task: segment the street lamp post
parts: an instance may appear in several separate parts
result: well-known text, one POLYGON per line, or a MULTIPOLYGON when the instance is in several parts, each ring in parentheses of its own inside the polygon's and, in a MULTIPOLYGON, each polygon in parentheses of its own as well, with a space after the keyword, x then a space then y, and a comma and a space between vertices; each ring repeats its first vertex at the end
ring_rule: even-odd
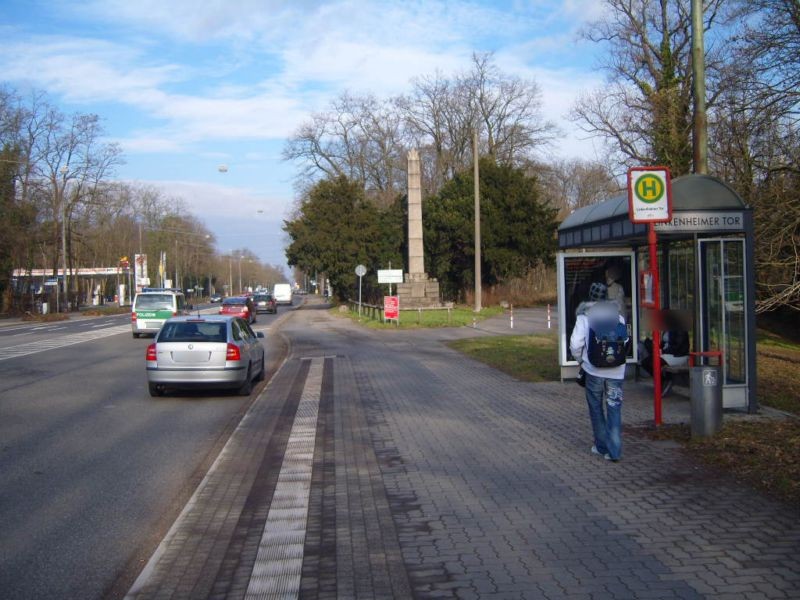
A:
MULTIPOLYGON (((63 270, 64 296, 68 311, 70 306, 69 293, 69 282, 67 268, 67 250, 66 233, 67 229, 66 224, 67 215, 66 198, 65 199, 66 190, 67 176, 69 172, 69 165, 63 165, 59 170, 63 179, 60 191, 61 217, 62 266, 63 270)), ((58 307, 59 312, 62 310, 58 307)))
POLYGON ((175 243, 175 283, 174 287, 182 290, 182 286, 179 280, 178 252, 178 240, 176 236, 175 243))
POLYGON ((243 255, 242 255, 239 256, 238 267, 238 280, 239 278, 238 284, 239 294, 243 293, 242 284, 241 262, 244 257, 243 255))

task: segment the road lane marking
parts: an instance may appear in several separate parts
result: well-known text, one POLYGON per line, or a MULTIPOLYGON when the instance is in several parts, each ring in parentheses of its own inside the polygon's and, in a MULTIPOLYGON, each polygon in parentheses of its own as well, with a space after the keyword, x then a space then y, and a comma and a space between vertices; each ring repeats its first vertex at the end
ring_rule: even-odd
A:
POLYGON ((263 600, 270 598, 297 598, 299 594, 310 497, 311 481, 319 406, 322 389, 324 359, 312 359, 311 364, 288 441, 281 469, 270 507, 245 598, 263 600))
POLYGON ((60 348, 124 333, 130 332, 130 325, 109 327, 101 330, 93 330, 64 336, 47 340, 41 340, 37 341, 4 348, 0 348, 0 361, 37 353, 53 349, 60 348))

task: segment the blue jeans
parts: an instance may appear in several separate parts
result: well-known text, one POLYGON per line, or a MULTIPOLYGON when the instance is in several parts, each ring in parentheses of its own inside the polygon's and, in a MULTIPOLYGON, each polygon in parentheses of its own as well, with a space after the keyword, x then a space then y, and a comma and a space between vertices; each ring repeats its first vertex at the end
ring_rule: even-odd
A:
POLYGON ((596 448, 602 454, 609 454, 611 458, 615 460, 620 458, 622 449, 621 430, 621 412, 623 397, 622 380, 612 379, 599 377, 586 373, 586 383, 585 390, 596 448))

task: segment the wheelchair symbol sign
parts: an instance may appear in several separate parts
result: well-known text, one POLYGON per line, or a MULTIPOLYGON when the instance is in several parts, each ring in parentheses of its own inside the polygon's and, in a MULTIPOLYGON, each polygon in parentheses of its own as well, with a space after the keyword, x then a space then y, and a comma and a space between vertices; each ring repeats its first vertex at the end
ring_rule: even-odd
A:
POLYGON ((717 371, 713 369, 703 370, 703 385, 709 387, 717 387, 717 371))

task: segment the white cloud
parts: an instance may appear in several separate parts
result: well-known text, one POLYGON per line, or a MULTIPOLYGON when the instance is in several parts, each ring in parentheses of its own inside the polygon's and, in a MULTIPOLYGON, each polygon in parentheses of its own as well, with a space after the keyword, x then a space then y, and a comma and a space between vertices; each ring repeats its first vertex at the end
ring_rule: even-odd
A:
POLYGON ((522 2, 516 11, 503 12, 486 3, 439 0, 399 2, 287 2, 256 0, 215 0, 198 5, 190 0, 128 2, 120 0, 100 0, 76 6, 64 2, 62 11, 111 24, 119 42, 80 37, 39 37, 8 43, 5 58, 0 55, 0 69, 9 81, 23 80, 60 95, 71 103, 115 102, 135 114, 136 129, 116 134, 126 152, 180 152, 202 141, 284 139, 313 112, 325 108, 331 98, 346 90, 383 97, 409 91, 411 78, 439 71, 449 74, 468 68, 473 47, 496 51, 500 67, 519 75, 533 74, 542 88, 546 117, 560 121, 579 89, 587 89, 587 74, 569 70, 568 75, 532 69, 539 56, 575 45, 572 31, 547 27, 569 17, 575 24, 596 11, 593 0, 522 2), (190 59, 193 44, 199 50, 219 49, 219 69, 206 74, 190 59), (174 47, 158 35, 181 41, 180 51, 163 52, 174 47), (248 80, 236 60, 244 56, 248 80))
POLYGON ((292 208, 285 199, 271 198, 247 188, 194 181, 161 181, 142 181, 136 182, 153 186, 163 191, 167 197, 182 198, 193 212, 208 220, 207 225, 211 226, 214 217, 235 214, 245 219, 260 214, 267 215, 265 221, 280 224, 292 208))
POLYGON ((74 102, 120 100, 131 103, 140 102, 156 105, 165 97, 158 91, 160 87, 180 77, 180 68, 175 64, 140 65, 141 53, 122 45, 95 39, 38 36, 26 42, 6 43, 0 63, 0 68, 7 80, 28 80, 49 91, 61 94, 69 101, 74 102))

